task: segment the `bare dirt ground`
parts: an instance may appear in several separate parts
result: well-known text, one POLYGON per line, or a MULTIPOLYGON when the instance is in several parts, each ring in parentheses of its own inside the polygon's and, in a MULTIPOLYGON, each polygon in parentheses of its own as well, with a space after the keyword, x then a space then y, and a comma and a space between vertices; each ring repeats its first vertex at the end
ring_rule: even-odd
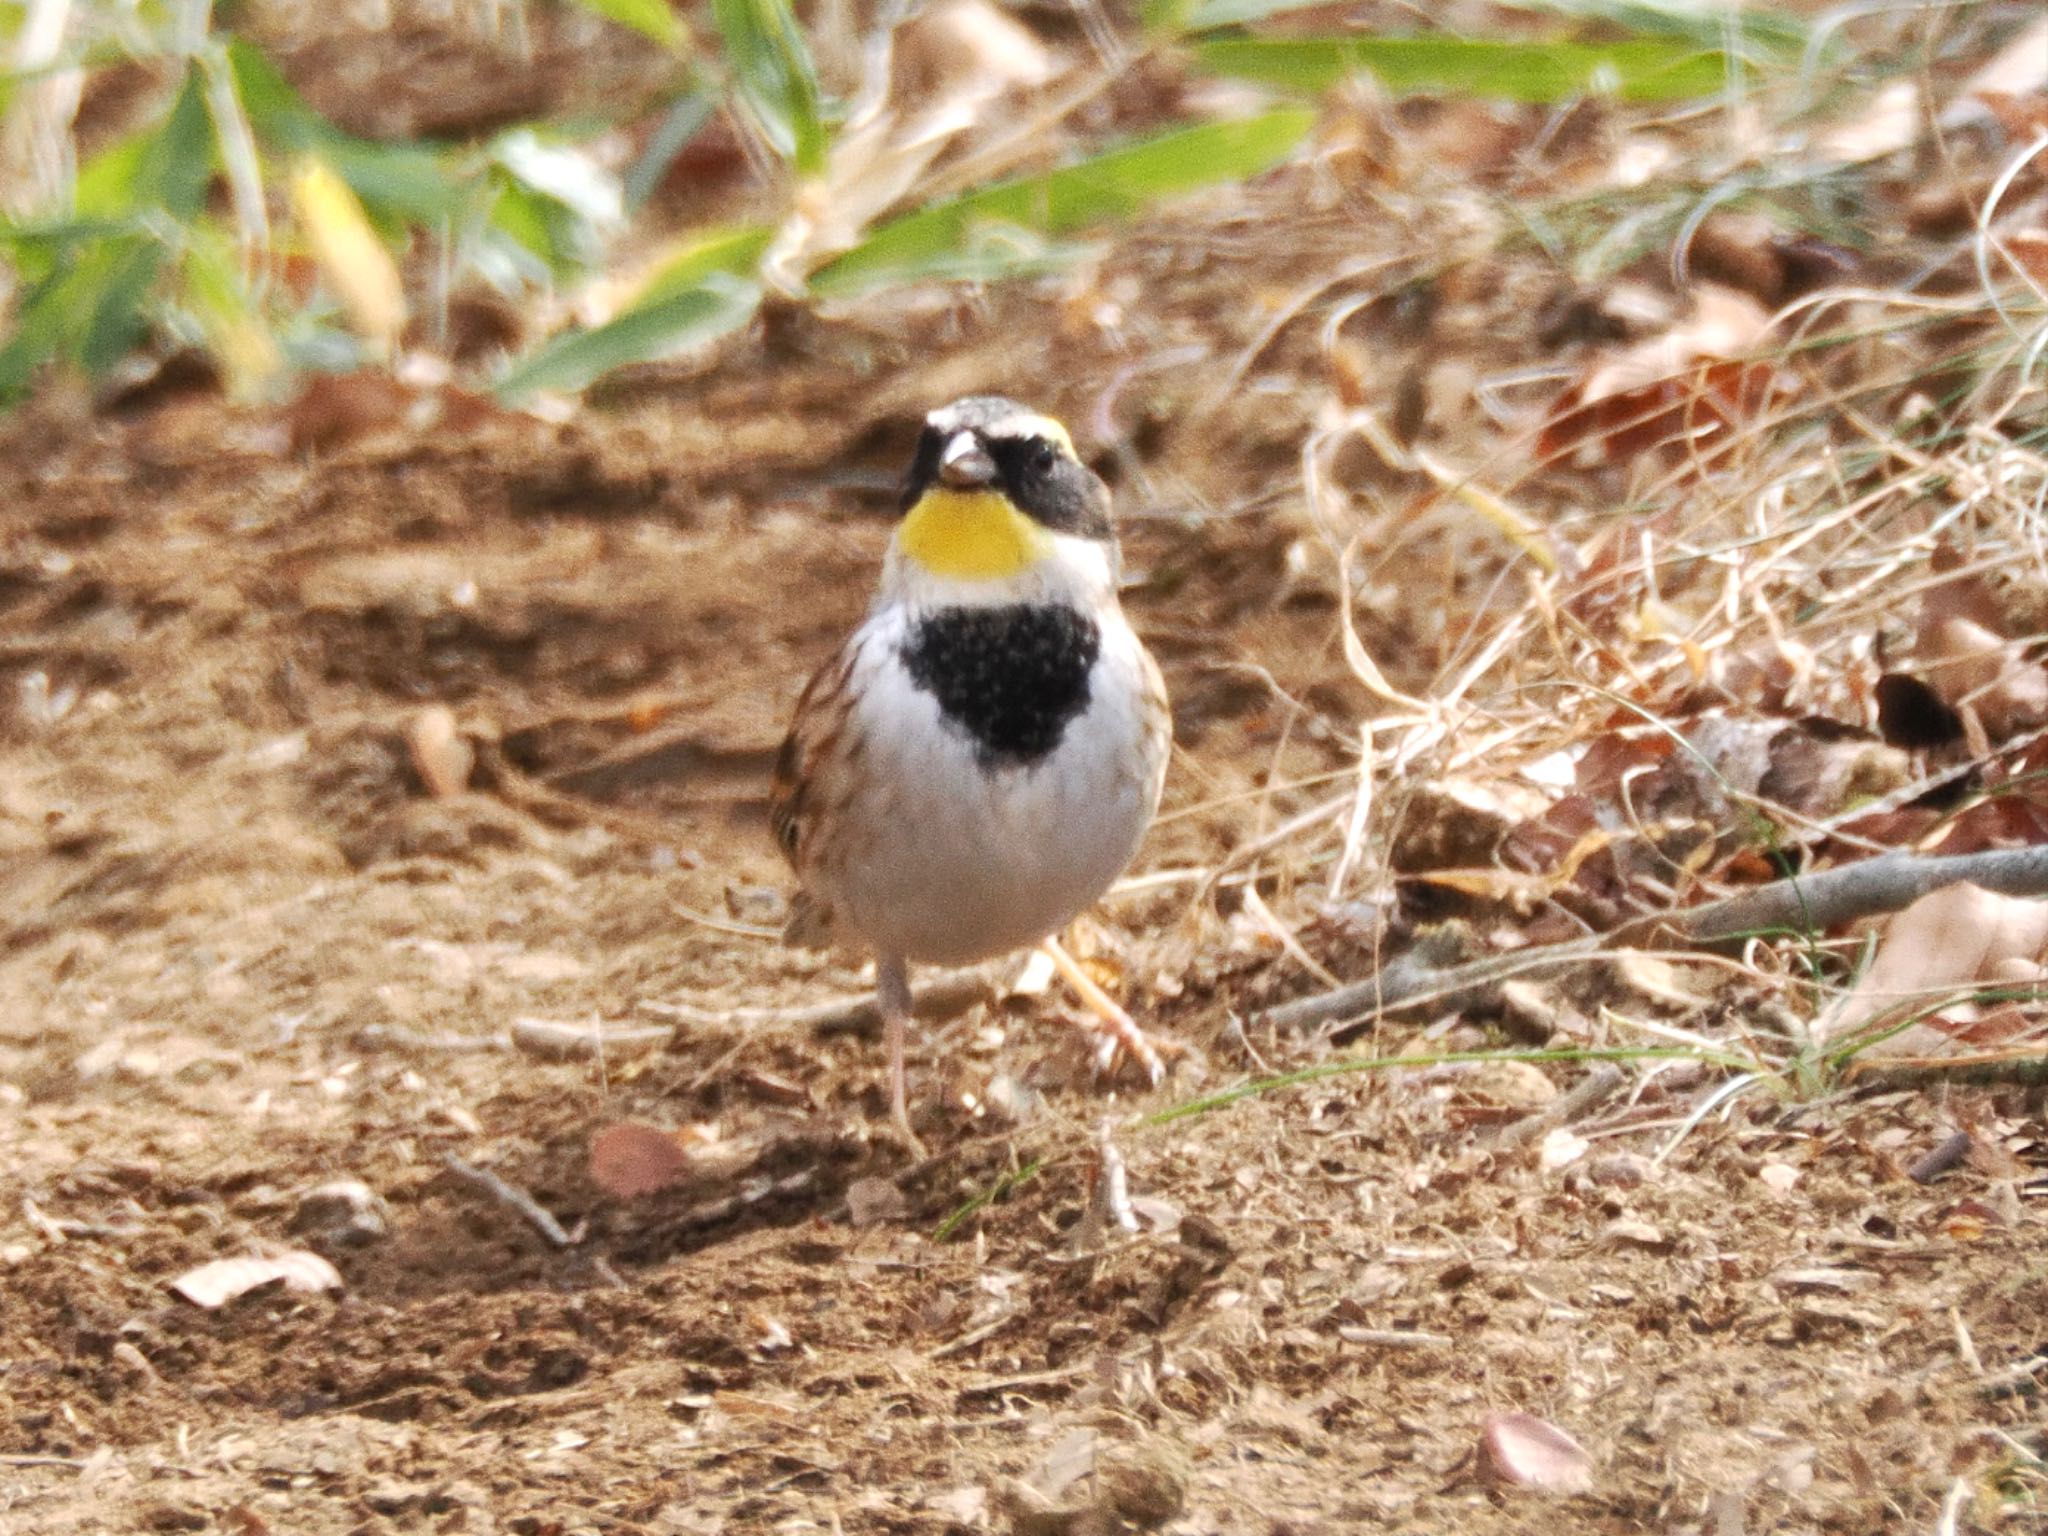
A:
MULTIPOLYGON (((562 426, 471 410, 294 445, 282 419, 167 390, 99 413, 48 401, 0 439, 0 1190, 0 1527, 17 1532, 581 1532, 1102 1530, 1152 1522, 1176 1532, 1866 1532, 2041 1528, 2027 1459, 2048 1295, 2043 1213, 2004 1153, 1919 1184, 1904 1169, 1960 1126, 2021 1153, 2039 1133, 2038 1096, 1972 1088, 1794 1102, 1756 1093, 1684 1130, 1704 1084, 1677 1072, 1641 1083, 1563 1170, 1498 1134, 1587 1069, 1348 1076, 1117 1134, 1144 1230, 1077 1248, 1096 1122, 1336 1052, 1259 1027, 1256 1009, 1315 983, 1192 883, 1160 883, 1105 904, 1087 935, 1149 1028, 1190 1048, 1173 1080, 1150 1095, 1090 1083, 1051 993, 932 1024, 911 1064, 932 1161, 915 1167, 884 1135, 879 1043, 869 1034, 745 1025, 729 1013, 857 992, 857 970, 767 941, 785 879, 762 825, 765 767, 802 679, 861 610, 887 530, 893 478, 924 408, 969 389, 1002 388, 1058 410, 1118 481, 1137 621, 1168 670, 1179 740, 1167 811, 1138 871, 1213 867, 1314 801, 1372 701, 1345 670, 1331 578, 1305 571, 1289 496, 1316 395, 1305 342, 1261 340, 1291 286, 1243 277, 1272 228, 1258 209, 1137 240, 1089 278, 985 303, 773 321, 698 373, 643 381, 562 426), (1599 1465, 1591 1494, 1555 1500, 1487 1484, 1472 1453, 1489 1413, 1535 1413, 1575 1434, 1599 1465), (346 1283, 331 1295, 266 1290, 202 1311, 168 1284, 205 1260, 293 1245, 326 1252, 346 1283), (620 1120, 705 1129, 682 1179, 636 1201, 603 1194, 586 1171, 592 1134, 620 1120), (541 1060, 505 1042, 516 1019, 659 1023, 649 1003, 704 1011, 666 1049, 599 1062, 541 1060), (431 797, 408 762, 407 726, 438 701, 479 749, 467 792, 431 797), (383 1204, 383 1230, 349 1244, 304 1196, 337 1179, 362 1180, 383 1204), (527 1192, 568 1230, 562 1247, 447 1167, 451 1153, 527 1192), (1082 1514, 1018 1517, 1016 1478, 1082 1514), (1107 304, 1144 316, 1142 348, 1105 319, 1107 304), (965 1201, 998 1197, 935 1239, 965 1201)), ((1449 646, 1437 610, 1479 602, 1509 556, 1487 532, 1434 521, 1385 554, 1359 628, 1396 685, 1429 688, 1449 646)), ((1371 396, 1390 407, 1408 356, 1542 356, 1542 289, 1496 268, 1431 291, 1435 307, 1383 303, 1371 396)), ((1293 225, 1289 259, 1315 264, 1443 246, 1455 223, 1387 229, 1339 206, 1293 225)), ((1263 892, 1339 975, 1365 967, 1338 914, 1312 921, 1278 865, 1263 892)), ((1382 1029, 1383 1047, 1485 1045, 1487 1020, 1451 1010, 1382 1029)), ((1592 966, 1563 989, 1588 1009, 1621 982, 1592 966)))

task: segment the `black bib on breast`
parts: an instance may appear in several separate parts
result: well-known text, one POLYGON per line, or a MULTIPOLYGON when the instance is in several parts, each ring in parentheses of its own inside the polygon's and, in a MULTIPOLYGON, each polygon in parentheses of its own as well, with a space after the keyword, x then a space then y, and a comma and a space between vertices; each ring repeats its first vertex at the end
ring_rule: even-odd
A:
POLYGON ((1100 628, 1089 614, 1063 604, 940 608, 916 620, 899 653, 914 684, 935 698, 947 722, 971 737, 984 764, 1030 764, 1056 749, 1068 724, 1085 710, 1090 700, 1091 673, 1100 650, 1100 628))

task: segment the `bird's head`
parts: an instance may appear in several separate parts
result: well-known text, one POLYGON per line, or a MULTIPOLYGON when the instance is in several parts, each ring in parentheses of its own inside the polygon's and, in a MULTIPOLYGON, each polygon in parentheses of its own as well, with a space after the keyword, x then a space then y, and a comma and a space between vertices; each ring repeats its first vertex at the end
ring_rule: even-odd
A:
POLYGON ((1059 422, 1002 397, 974 395, 933 411, 926 420, 902 493, 903 519, 897 530, 891 562, 893 582, 906 594, 963 602, 1006 602, 1033 597, 1096 601, 1115 591, 1116 549, 1107 486, 1077 458, 1069 434, 1059 422))

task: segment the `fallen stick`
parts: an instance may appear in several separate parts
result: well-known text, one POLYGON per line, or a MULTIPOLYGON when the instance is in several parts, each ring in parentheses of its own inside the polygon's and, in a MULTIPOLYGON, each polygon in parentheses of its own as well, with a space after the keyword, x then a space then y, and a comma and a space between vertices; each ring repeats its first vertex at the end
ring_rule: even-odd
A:
POLYGON ((608 1026, 593 1022, 566 1022, 527 1017, 516 1018, 510 1028, 510 1041, 521 1053, 549 1060, 568 1060, 584 1058, 625 1057, 667 1045, 674 1034, 671 1026, 608 1026))
MULTIPOLYGON (((637 1005, 639 1010, 677 1025, 671 1048, 686 1046, 685 1032, 691 1028, 791 1029, 823 1032, 879 1028, 882 1019, 875 993, 865 992, 798 1006, 774 1008, 741 1006, 717 1009, 643 998, 637 1005)), ((913 991, 913 1012, 918 1019, 947 1020, 978 1004, 997 1000, 997 984, 982 970, 968 970, 939 975, 913 991)))
POLYGON ((476 1166, 451 1152, 442 1154, 443 1165, 452 1173, 520 1216, 552 1247, 562 1250, 572 1246, 572 1239, 557 1219, 531 1196, 489 1170, 476 1166))
POLYGON ((1938 1083, 1972 1086, 2040 1086, 2048 1083, 2048 1052, 2037 1049, 1998 1054, 1851 1062, 1845 1075, 1855 1087, 1882 1090, 1912 1089, 1938 1083))
POLYGON ((1595 1070, 1541 1109, 1503 1127, 1496 1136, 1496 1143, 1505 1150, 1528 1146, 1558 1127, 1574 1123, 1603 1102, 1622 1086, 1626 1075, 1613 1063, 1601 1063, 1595 1070))
POLYGON ((1945 856, 1897 852, 1813 875, 1792 876, 1727 898, 1631 920, 1604 934, 1444 967, 1392 962, 1371 978, 1268 1009, 1263 1018, 1277 1029, 1304 1029, 1352 1021, 1380 1011, 1422 1002, 1540 968, 1580 961, 1620 947, 1706 946, 1745 936, 1783 932, 1817 933, 1853 919, 1899 911, 1933 891, 1965 881, 1996 893, 2016 897, 2048 897, 2048 845, 1945 856))

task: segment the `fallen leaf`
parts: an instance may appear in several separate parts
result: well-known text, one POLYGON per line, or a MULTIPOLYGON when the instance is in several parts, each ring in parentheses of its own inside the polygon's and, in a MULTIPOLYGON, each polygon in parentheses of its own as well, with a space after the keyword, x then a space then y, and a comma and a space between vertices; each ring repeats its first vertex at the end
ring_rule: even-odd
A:
POLYGON ((593 1182, 615 1198, 628 1199, 659 1191, 675 1183, 689 1166, 689 1157, 675 1134, 645 1124, 624 1121, 604 1127, 591 1140, 588 1168, 593 1182))
POLYGON ((2048 721, 2048 670, 2026 657, 2016 645, 1989 629, 1965 617, 1939 614, 1922 622, 1916 649, 1924 679, 1950 709, 1973 709, 1993 742, 2001 741, 2048 721))
POLYGON ((1570 454, 1599 463, 1624 462, 1654 450, 1674 462, 1712 457, 1732 442, 1735 427, 1758 414, 1779 386, 1776 365, 1754 355, 1770 331, 1770 313, 1745 293, 1713 285, 1700 286, 1691 312, 1672 329, 1601 359, 1553 403, 1539 436, 1539 452, 1546 460, 1570 454))
POLYGON ((1799 1170, 1785 1163, 1767 1160, 1758 1170, 1758 1179, 1777 1194, 1788 1194, 1798 1181, 1800 1176, 1799 1170))
POLYGON ((171 1288, 193 1304, 212 1310, 259 1287, 279 1282, 291 1293, 313 1294, 342 1287, 342 1277, 330 1261, 308 1250, 289 1250, 273 1256, 253 1255, 215 1260, 185 1272, 171 1282, 171 1288))
MULTIPOLYGON (((1960 94, 1964 98, 2021 97, 2034 96, 2048 90, 2048 16, 2042 16, 2019 32, 1995 55, 1968 78, 1960 94)), ((1944 114, 1944 125, 1950 122, 1949 114, 1944 114)))
POLYGON ((979 1486, 967 1485, 929 1494, 924 1499, 924 1507, 944 1517, 949 1525, 977 1529, 985 1527, 989 1501, 988 1490, 979 1486))
POLYGON ((1627 1245, 1655 1251, 1665 1250, 1671 1245, 1662 1230, 1653 1224, 1636 1219, 1623 1218, 1611 1222, 1602 1233, 1603 1241, 1616 1246, 1627 1245))
POLYGON ((1920 135, 1924 117, 1918 80, 1899 79, 1875 94, 1861 99, 1863 106, 1857 114, 1814 136, 1812 150, 1820 160, 1844 165, 1865 162, 1897 152, 1915 143, 1920 135))
POLYGON ((1539 1167, 1547 1173, 1567 1166, 1584 1156, 1591 1144, 1566 1126, 1558 1126, 1546 1133, 1539 1146, 1539 1167))
MULTIPOLYGON (((1889 919, 1870 964, 1850 993, 1816 1023, 1816 1037, 1829 1040, 1870 1027, 1892 1016, 1911 1013, 1949 993, 1997 976, 2009 961, 2038 959, 2048 944, 2048 902, 2003 896, 1965 882, 1929 893, 1889 919)), ((1910 1031, 1889 1038, 1883 1045, 1892 1052, 1908 1052, 1926 1046, 1930 1032, 1910 1031)))
POLYGON ((1500 1483, 1560 1495, 1584 1494, 1592 1489, 1594 1466, 1590 1454, 1563 1430, 1531 1414, 1516 1412, 1491 1415, 1486 1421, 1480 1444, 1481 1465, 1500 1483))
POLYGON ((475 751, 460 734, 453 711, 446 705, 435 703, 420 709, 407 724, 406 741, 410 760, 423 785, 435 798, 446 798, 465 791, 475 762, 475 751))

